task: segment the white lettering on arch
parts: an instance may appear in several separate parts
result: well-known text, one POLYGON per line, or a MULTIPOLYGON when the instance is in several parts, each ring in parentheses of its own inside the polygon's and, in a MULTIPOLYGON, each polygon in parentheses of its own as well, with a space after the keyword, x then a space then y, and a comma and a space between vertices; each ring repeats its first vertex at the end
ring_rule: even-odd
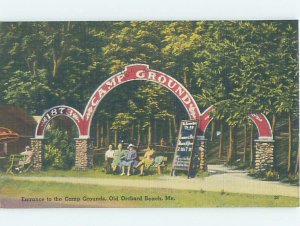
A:
POLYGON ((140 79, 146 78, 145 77, 145 71, 143 70, 138 71, 136 73, 136 77, 140 79))
POLYGON ((178 93, 178 94, 180 97, 184 94, 184 90, 183 89, 179 84, 178 87, 175 92, 178 93))
POLYGON ((167 80, 165 76, 161 75, 157 78, 157 79, 159 83, 160 83, 164 84, 166 81, 167 80))
POLYGON ((171 89, 173 89, 176 85, 175 81, 174 81, 171 79, 170 78, 167 84, 167 86, 171 89), (173 86, 172 84, 173 81, 173 86))
POLYGON ((148 79, 151 80, 156 80, 156 73, 151 71, 149 71, 148 75, 148 79))

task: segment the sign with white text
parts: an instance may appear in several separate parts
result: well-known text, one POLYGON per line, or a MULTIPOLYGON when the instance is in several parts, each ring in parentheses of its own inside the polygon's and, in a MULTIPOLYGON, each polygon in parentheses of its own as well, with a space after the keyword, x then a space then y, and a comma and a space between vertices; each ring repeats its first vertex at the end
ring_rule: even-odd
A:
POLYGON ((172 175, 175 175, 175 170, 187 171, 189 176, 190 169, 191 165, 191 160, 193 153, 194 146, 196 134, 198 126, 198 121, 196 120, 184 120, 182 121, 181 122, 180 129, 177 141, 177 143, 174 156, 172 170, 172 175))

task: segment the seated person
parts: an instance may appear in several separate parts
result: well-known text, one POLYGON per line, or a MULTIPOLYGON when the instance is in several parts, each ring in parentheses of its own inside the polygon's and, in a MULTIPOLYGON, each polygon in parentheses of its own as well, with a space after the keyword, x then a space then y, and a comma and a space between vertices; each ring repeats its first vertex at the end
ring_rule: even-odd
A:
POLYGON ((125 159, 121 161, 122 169, 122 174, 121 174, 122 176, 125 175, 125 167, 128 167, 127 174, 127 176, 130 176, 131 169, 136 160, 137 156, 136 150, 134 150, 133 146, 131 143, 128 147, 128 151, 126 153, 125 159))
POLYGON ((20 160, 19 160, 18 164, 19 166, 15 168, 16 171, 21 173, 21 170, 25 168, 24 167, 28 166, 32 161, 33 159, 33 152, 29 146, 26 146, 25 149, 25 151, 20 153, 20 155, 24 156, 24 158, 20 160))
POLYGON ((105 152, 105 172, 107 173, 111 173, 112 171, 112 164, 114 156, 114 152, 113 147, 112 145, 109 145, 109 149, 105 152))
POLYGON ((155 151, 153 149, 152 145, 150 145, 145 153, 143 158, 138 164, 135 168, 139 168, 140 166, 140 175, 143 176, 144 174, 144 168, 149 169, 152 165, 154 162, 154 157, 155 151))
POLYGON ((19 165, 26 165, 31 163, 33 155, 33 152, 29 146, 26 146, 25 149, 25 151, 20 153, 20 155, 24 155, 24 160, 20 160, 19 163, 19 165))
POLYGON ((118 167, 121 167, 121 160, 125 159, 126 152, 124 151, 126 150, 122 150, 122 144, 119 144, 118 147, 118 149, 114 151, 113 160, 112 164, 111 164, 113 172, 115 173, 118 167))

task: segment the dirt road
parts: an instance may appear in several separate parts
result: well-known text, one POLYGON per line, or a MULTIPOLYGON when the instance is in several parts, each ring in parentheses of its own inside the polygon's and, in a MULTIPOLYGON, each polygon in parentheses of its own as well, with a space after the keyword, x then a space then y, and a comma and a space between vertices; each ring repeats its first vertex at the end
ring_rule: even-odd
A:
POLYGON ((223 190, 226 192, 254 194, 271 195, 277 195, 299 197, 299 186, 295 186, 281 183, 280 182, 262 181, 249 177, 245 171, 233 170, 223 165, 209 165, 208 169, 211 174, 210 176, 202 178, 187 179, 186 177, 173 177, 165 175, 158 178, 159 179, 143 180, 139 180, 127 178, 126 180, 122 179, 114 178, 99 178, 65 177, 14 177, 14 179, 19 180, 58 182, 62 183, 62 182, 82 184, 89 184, 109 186, 122 186, 131 187, 154 188, 167 188, 171 189, 194 190, 214 191, 219 192, 223 190))

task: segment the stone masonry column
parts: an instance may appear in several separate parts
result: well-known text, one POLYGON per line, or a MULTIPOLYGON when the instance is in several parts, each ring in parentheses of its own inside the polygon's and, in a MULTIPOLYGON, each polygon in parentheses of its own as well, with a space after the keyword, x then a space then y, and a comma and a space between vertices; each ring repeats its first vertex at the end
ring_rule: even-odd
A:
POLYGON ((76 151, 75 152, 75 168, 79 170, 83 170, 94 167, 93 166, 93 141, 92 139, 80 138, 75 138, 76 151))
POLYGON ((255 160, 255 170, 259 172, 267 172, 274 169, 274 140, 264 140, 260 139, 262 140, 255 140, 256 145, 255 160))
POLYGON ((199 154, 200 158, 200 169, 199 167, 200 172, 205 172, 207 171, 207 167, 206 150, 206 144, 207 140, 204 136, 200 136, 199 154))
POLYGON ((40 171, 42 168, 42 156, 44 143, 44 139, 36 138, 31 138, 31 146, 33 153, 33 167, 35 171, 40 171))

